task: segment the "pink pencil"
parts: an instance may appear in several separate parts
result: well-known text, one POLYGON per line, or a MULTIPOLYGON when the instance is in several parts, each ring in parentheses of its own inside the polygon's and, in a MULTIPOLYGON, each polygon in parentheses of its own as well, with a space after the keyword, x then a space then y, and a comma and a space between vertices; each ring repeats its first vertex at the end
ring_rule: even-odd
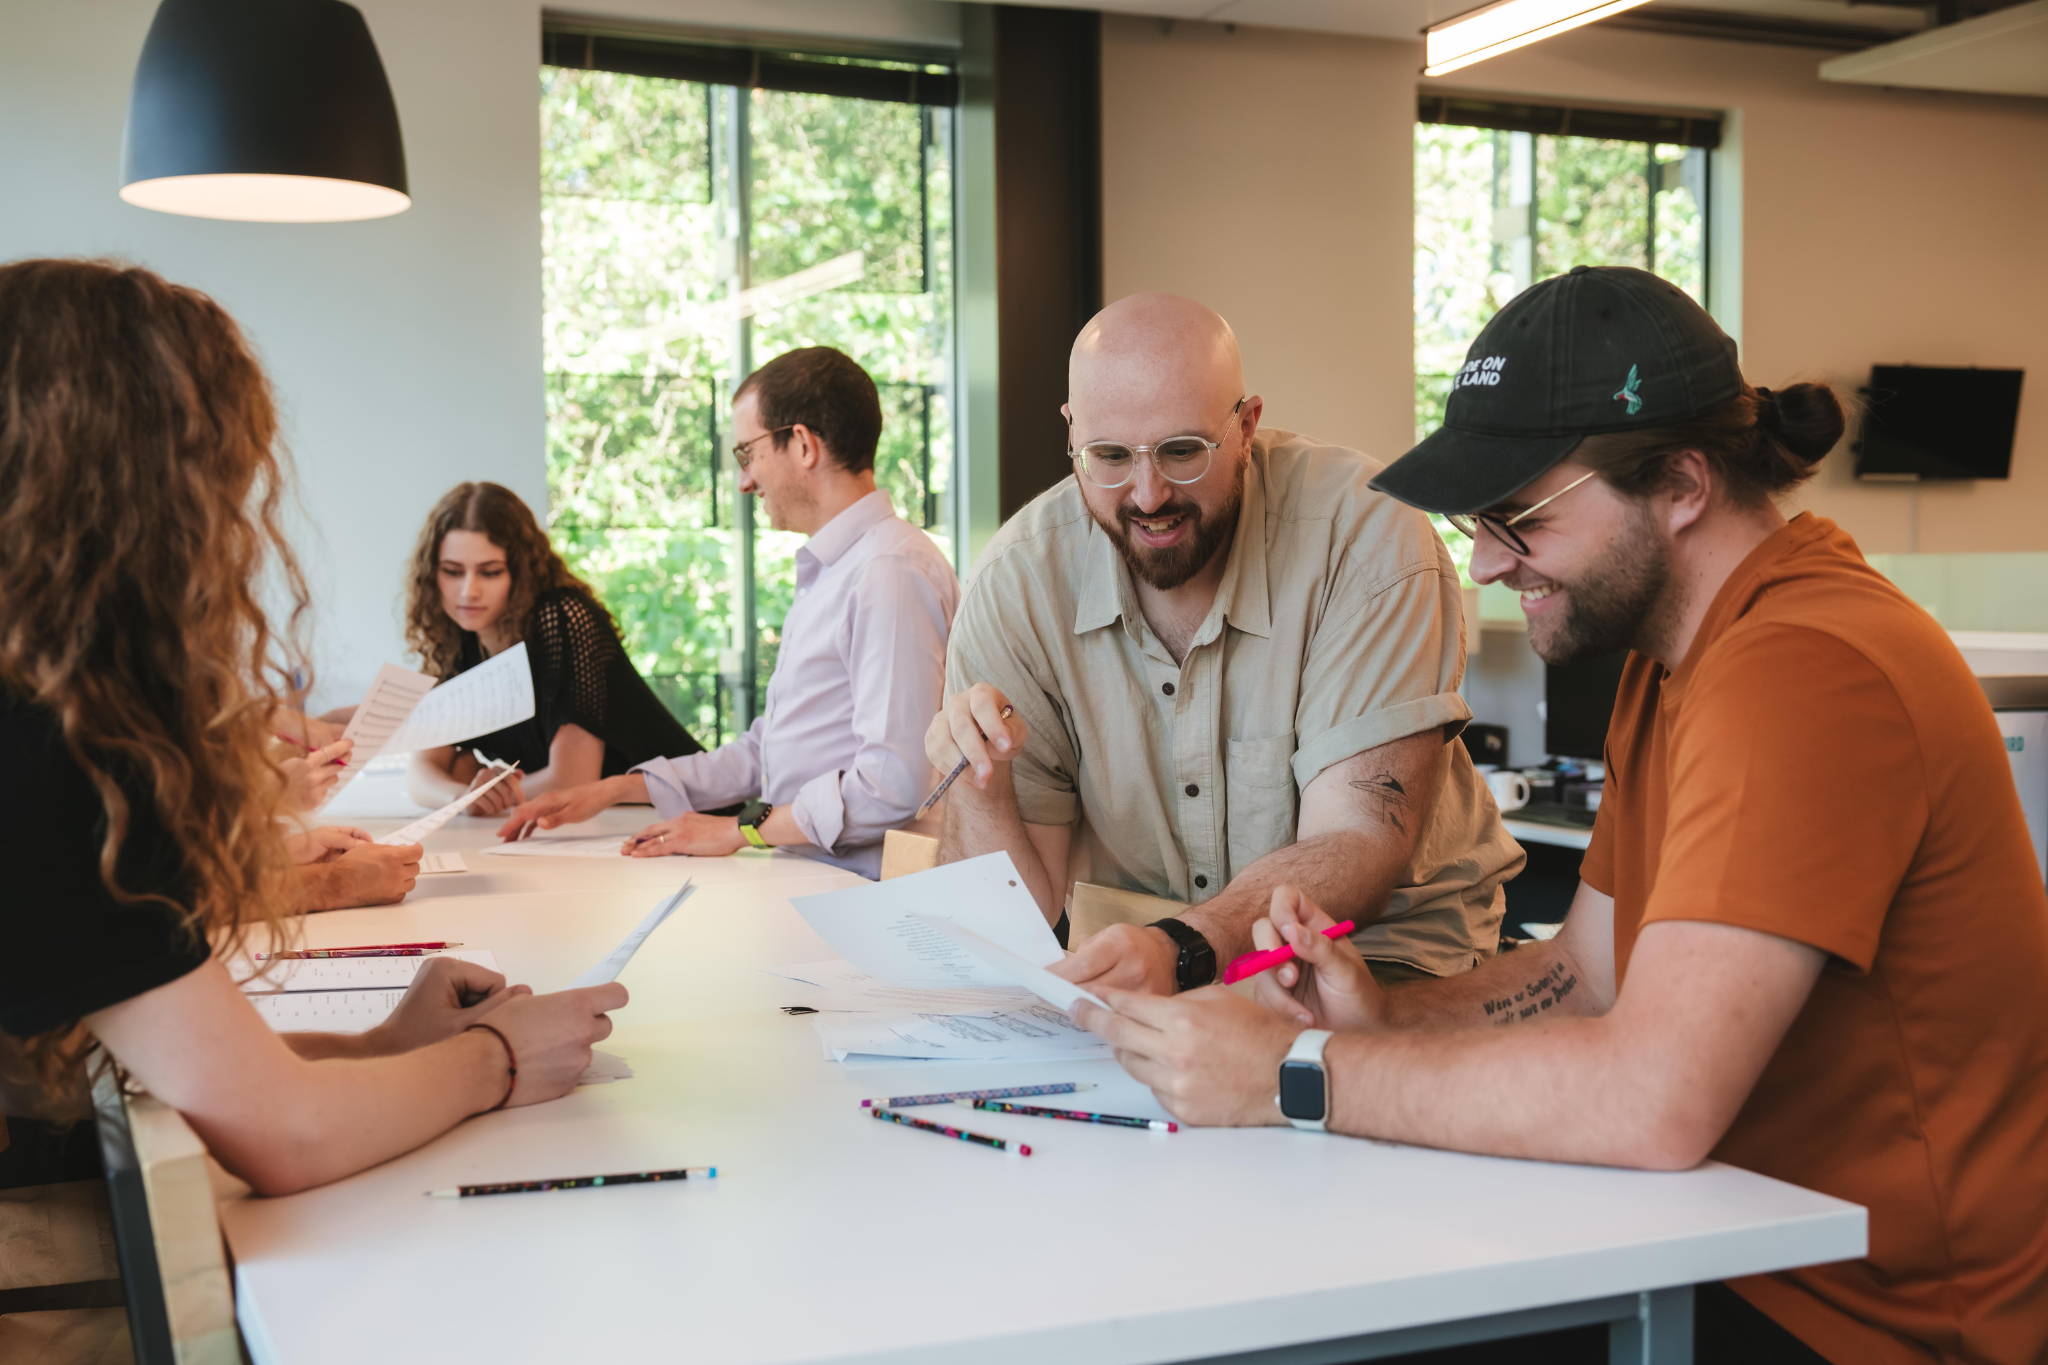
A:
MULTIPOLYGON (((1283 945, 1277 948, 1250 953, 1233 960, 1225 969, 1222 979, 1225 984, 1232 984, 1280 965, 1294 958, 1297 950, 1291 945, 1283 945)), ((1354 931, 1355 922, 1347 919, 1322 931, 1324 937, 1333 939, 1354 931)))

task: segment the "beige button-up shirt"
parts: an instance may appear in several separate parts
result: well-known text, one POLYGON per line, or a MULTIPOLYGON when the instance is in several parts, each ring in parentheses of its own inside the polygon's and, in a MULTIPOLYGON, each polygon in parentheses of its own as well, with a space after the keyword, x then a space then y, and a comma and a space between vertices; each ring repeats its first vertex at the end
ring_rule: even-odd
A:
MULTIPOLYGON (((1241 512, 1215 603, 1179 665, 1147 625, 1127 570, 1071 477, 1035 499, 1001 529, 982 557, 960 607, 948 651, 947 692, 985 681, 1008 695, 1031 730, 1025 751, 1011 766, 1021 813, 1027 824, 1079 824, 1068 877, 1201 904, 1257 859, 1295 840, 1299 793, 1327 767, 1388 742, 1471 719, 1458 689, 1465 663, 1458 574, 1424 515, 1366 487, 1381 466, 1360 454, 1281 431, 1260 430, 1253 444, 1241 512)), ((1442 975, 1466 969, 1495 951, 1504 903, 1499 887, 1524 861, 1463 745, 1446 743, 1441 794, 1383 916, 1353 936, 1363 952, 1442 975)))

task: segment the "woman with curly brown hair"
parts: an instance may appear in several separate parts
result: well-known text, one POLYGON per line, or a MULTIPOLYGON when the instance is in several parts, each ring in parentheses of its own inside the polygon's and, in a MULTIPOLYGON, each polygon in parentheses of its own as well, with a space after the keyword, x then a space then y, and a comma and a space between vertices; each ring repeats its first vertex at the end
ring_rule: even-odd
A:
POLYGON ((627 994, 615 985, 540 997, 466 963, 433 962, 385 1025, 360 1036, 273 1033, 221 965, 255 928, 289 938, 290 856, 277 818, 289 796, 270 743, 271 717, 300 651, 272 629, 257 598, 259 579, 291 600, 294 627, 307 606, 302 579, 276 524, 283 475, 273 454, 277 420, 268 385, 234 323, 211 299, 143 270, 96 262, 33 259, 0 267, 0 858, 13 882, 0 907, 0 1092, 10 1113, 77 1113, 84 1071, 102 1047, 140 1085, 182 1112, 222 1163, 263 1193, 281 1193, 332 1180, 416 1147, 477 1111, 553 1098, 569 1091, 627 994))
POLYGON ((476 801, 468 813, 487 816, 519 804, 528 796, 616 776, 652 758, 701 752, 701 747, 663 705, 629 660, 612 618, 592 589, 569 569, 526 504, 510 490, 493 482, 458 484, 434 508, 415 550, 408 583, 407 638, 427 672, 445 681, 524 640, 532 673, 537 712, 529 720, 466 743, 414 753, 410 774, 410 794, 423 806, 437 808, 493 774, 483 772, 486 760, 519 764, 522 770, 476 801))

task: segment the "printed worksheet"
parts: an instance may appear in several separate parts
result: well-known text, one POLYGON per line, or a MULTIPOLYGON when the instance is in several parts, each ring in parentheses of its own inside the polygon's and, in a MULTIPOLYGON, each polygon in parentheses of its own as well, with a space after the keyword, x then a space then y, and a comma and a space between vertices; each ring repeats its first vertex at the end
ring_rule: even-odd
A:
POLYGON ((1027 990, 1000 987, 926 990, 893 986, 841 959, 830 959, 820 962, 765 969, 770 974, 790 983, 787 1003, 822 1010, 897 1014, 907 1012, 972 1012, 1031 1005, 1034 996, 1027 990))
POLYGON ((277 1032, 314 1031, 358 1034, 384 1022, 405 993, 403 988, 362 990, 310 990, 251 995, 251 1002, 270 1026, 277 1032))
POLYGON ((466 873, 469 869, 462 853, 457 851, 431 852, 424 853, 420 866, 420 875, 432 875, 466 873))
POLYGON ((694 891, 694 884, 687 880, 677 891, 656 905, 640 923, 607 957, 570 983, 568 989, 576 989, 614 981, 644 942, 694 891))
POLYGON ((453 744, 499 731, 534 716, 536 708, 526 644, 521 642, 502 653, 434 687, 384 745, 386 752, 409 752, 453 744))
POLYGON ((1011 987, 1020 984, 923 917, 955 922, 1035 967, 1049 965, 1064 956, 1051 929, 1006 852, 998 852, 877 883, 795 898, 791 902, 808 924, 851 964, 895 986, 916 988, 1011 987))
POLYGON ((388 663, 381 668, 344 730, 344 737, 356 741, 346 764, 327 801, 347 787, 369 762, 384 752, 393 736, 399 732, 421 701, 435 687, 435 679, 388 663))
POLYGON ((813 1026, 836 1060, 851 1054, 942 1060, 981 1061, 1033 1058, 1077 1060, 1111 1056, 1111 1050, 1102 1039, 1079 1028, 1063 1013, 1048 1004, 1036 1003, 1021 1008, 973 1013, 910 1014, 894 1016, 854 1013, 819 1014, 812 1019, 813 1026))
POLYGON ((1105 1009, 1109 1008, 1106 1002, 1091 992, 1025 960, 952 920, 919 913, 916 918, 944 936, 960 945, 1015 984, 1069 1014, 1077 1002, 1083 1000, 1105 1009))
POLYGON ((460 797, 437 810, 414 821, 398 830, 380 837, 375 842, 381 845, 394 846, 419 843, 485 794, 512 775, 516 766, 501 769, 488 781, 467 791, 460 797))

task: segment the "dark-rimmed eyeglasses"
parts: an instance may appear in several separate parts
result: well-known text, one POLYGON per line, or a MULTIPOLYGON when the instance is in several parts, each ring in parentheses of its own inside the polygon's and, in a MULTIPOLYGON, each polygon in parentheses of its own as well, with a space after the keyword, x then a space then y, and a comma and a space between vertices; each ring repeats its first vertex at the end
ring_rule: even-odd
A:
POLYGON ((1481 525, 1518 555, 1527 556, 1531 551, 1525 540, 1513 528, 1518 523, 1595 476, 1595 471, 1587 473, 1550 496, 1513 515, 1504 518, 1491 513, 1445 514, 1445 520, 1467 537, 1476 539, 1481 525))
MULTIPOLYGON (((1128 484, 1134 476, 1140 454, 1149 454, 1160 477, 1171 483, 1188 486, 1201 480, 1211 468, 1214 452, 1222 443, 1195 436, 1175 436, 1150 445, 1131 446, 1113 442, 1089 442, 1077 451, 1070 445, 1069 452, 1082 476, 1098 487, 1111 490, 1128 484)), ((1242 396, 1233 407, 1230 417, 1235 418, 1246 400, 1242 396)))
POLYGON ((788 424, 733 446, 731 452, 738 468, 744 472, 750 465, 752 457, 749 448, 763 440, 773 438, 792 430, 799 424, 788 424))

